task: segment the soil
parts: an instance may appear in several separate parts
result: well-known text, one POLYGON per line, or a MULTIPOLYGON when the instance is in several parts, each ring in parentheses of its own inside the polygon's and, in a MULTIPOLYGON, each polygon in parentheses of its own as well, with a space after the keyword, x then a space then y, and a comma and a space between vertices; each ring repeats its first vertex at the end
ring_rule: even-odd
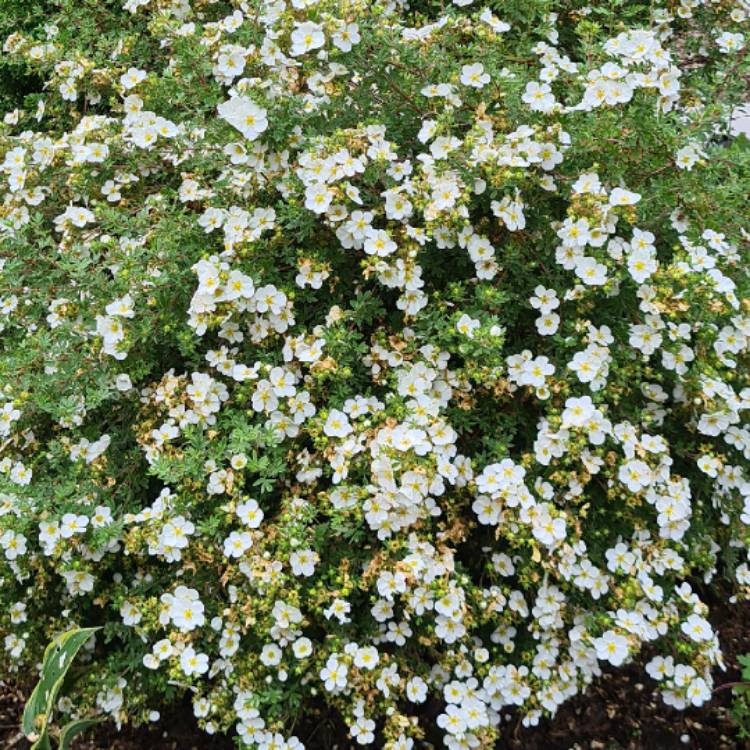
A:
MULTIPOLYGON (((727 668, 715 676, 717 689, 710 704, 682 712, 668 708, 654 692, 654 683, 645 675, 642 662, 636 662, 625 668, 608 672, 582 695, 565 704, 553 719, 541 721, 539 727, 526 729, 514 716, 505 724, 497 750, 750 750, 750 741, 739 739, 729 713, 733 692, 720 686, 740 678, 736 656, 750 652, 750 602, 739 605, 715 606, 712 619, 717 626, 727 668)), ((233 750, 234 746, 229 737, 208 736, 197 728, 188 703, 165 713, 157 726, 134 729, 126 727, 119 733, 113 726, 104 725, 94 734, 73 743, 73 750, 233 750)), ((18 686, 0 681, 0 750, 28 750, 30 746, 18 729, 25 694, 18 686)), ((294 730, 309 750, 348 750, 357 746, 333 728, 312 725, 294 730)))

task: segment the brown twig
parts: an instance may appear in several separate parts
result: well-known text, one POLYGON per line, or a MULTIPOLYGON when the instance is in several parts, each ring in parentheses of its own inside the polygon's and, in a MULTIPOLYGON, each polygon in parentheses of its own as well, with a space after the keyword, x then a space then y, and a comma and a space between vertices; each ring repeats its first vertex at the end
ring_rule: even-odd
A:
POLYGON ((737 687, 746 687, 750 688, 750 681, 734 681, 725 683, 714 688, 712 692, 717 692, 726 689, 737 687))

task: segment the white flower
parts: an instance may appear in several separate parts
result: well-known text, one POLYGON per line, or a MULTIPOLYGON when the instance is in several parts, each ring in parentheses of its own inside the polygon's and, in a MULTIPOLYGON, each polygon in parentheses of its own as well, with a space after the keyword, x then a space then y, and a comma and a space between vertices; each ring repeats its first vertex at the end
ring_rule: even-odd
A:
POLYGON ((334 196, 333 191, 326 185, 322 183, 317 183, 307 187, 305 193, 305 207, 310 210, 318 214, 325 213, 328 209, 334 196))
POLYGON ((261 651, 259 658, 262 663, 266 666, 275 666, 280 663, 282 656, 282 650, 274 643, 270 644, 266 644, 261 651))
POLYGON ((0 410, 0 435, 9 435, 12 423, 20 418, 21 412, 13 406, 13 402, 6 402, 0 410))
POLYGON ((120 608, 120 614, 123 620, 123 623, 127 626, 135 626, 141 621, 142 615, 139 609, 131 602, 126 600, 123 603, 120 608))
POLYGON ((539 310, 543 314, 549 313, 558 308, 560 304, 557 293, 554 289, 548 289, 539 284, 534 291, 534 296, 528 299, 533 309, 539 310))
POLYGON ((450 735, 460 737, 464 735, 467 729, 466 720, 460 707, 453 704, 447 704, 445 712, 437 716, 437 725, 442 728, 450 735))
POLYGON ((535 324, 539 334, 543 336, 547 336, 552 335, 557 332, 560 322, 560 316, 555 313, 547 313, 542 315, 535 320, 535 324))
POLYGON ((580 175, 579 177, 573 185, 571 189, 574 194, 598 194, 601 190, 601 183, 598 174, 593 172, 580 175))
POLYGON ((573 247, 585 247, 591 239, 589 220, 585 218, 578 219, 568 218, 564 222, 561 228, 558 230, 557 234, 563 241, 566 246, 573 247))
POLYGON ((600 286, 606 283, 607 279, 607 268, 604 264, 597 262, 594 258, 586 256, 582 256, 577 259, 575 266, 576 275, 586 284, 592 286, 600 286))
POLYGON ((652 679, 659 681, 672 676, 674 673, 674 661, 672 656, 663 657, 657 655, 648 662, 645 667, 646 671, 652 679))
POLYGON ((564 518, 551 516, 548 511, 543 511, 535 521, 532 532, 534 536, 538 541, 546 546, 552 546, 566 538, 567 532, 566 524, 564 518))
POLYGON ((250 140, 254 140, 267 129, 268 124, 266 111, 249 98, 241 96, 236 96, 218 105, 218 115, 250 140))
POLYGON ((460 82, 465 85, 476 88, 481 88, 490 82, 490 76, 484 70, 484 66, 480 63, 476 63, 469 65, 464 65, 461 72, 460 82))
POLYGON ((696 147, 690 145, 680 148, 675 154, 675 162, 678 168, 690 171, 697 162, 700 157, 700 154, 696 147))
POLYGON ((312 654, 312 643, 310 639, 306 637, 299 637, 292 645, 292 650, 296 658, 301 659, 306 658, 312 654))
POLYGON ((654 251, 646 249, 638 249, 630 253, 628 257, 628 269, 633 279, 638 283, 642 283, 657 271, 658 265, 654 255, 654 251))
POLYGON ((315 566, 319 559, 318 554, 312 550, 308 549, 298 550, 291 553, 289 560, 294 575, 309 577, 314 574, 315 566))
POLYGON ((83 533, 86 529, 90 520, 87 516, 74 513, 67 513, 62 517, 60 531, 62 538, 70 538, 74 535, 83 533))
POLYGON ((197 653, 192 646, 188 646, 182 653, 180 657, 180 664, 183 671, 186 676, 201 675, 208 671, 208 656, 203 653, 197 653))
POLYGON ((334 617, 342 624, 350 621, 348 614, 351 610, 351 605, 345 600, 336 598, 326 610, 324 610, 324 614, 327 619, 334 617))
POLYGON ((361 38, 359 33, 359 29, 356 23, 349 24, 343 23, 338 26, 332 35, 332 42, 337 48, 344 52, 350 51, 354 45, 358 44, 361 38))
POLYGON ((58 521, 47 521, 39 524, 39 542, 45 549, 45 554, 51 554, 57 542, 61 537, 58 521))
POLYGON ((117 316, 128 318, 133 318, 135 314, 133 308, 133 300, 129 293, 124 296, 117 299, 105 307, 106 315, 117 316))
POLYGON ((701 471, 712 477, 717 477, 719 470, 721 467, 721 462, 718 458, 705 454, 699 457, 696 462, 701 471))
POLYGON ((93 516, 91 518, 91 525, 95 528, 101 528, 110 525, 113 521, 111 509, 108 506, 100 505, 95 508, 93 516))
POLYGON ((455 325, 458 332, 471 338, 473 338, 474 331, 480 327, 480 321, 472 318, 464 313, 455 325))
POLYGON ((566 400, 565 405, 565 409, 562 416, 562 423, 563 427, 581 427, 585 425, 594 414, 595 408, 591 399, 588 395, 579 398, 571 397, 566 400))
POLYGON ((26 539, 23 534, 17 533, 12 530, 7 530, 0 537, 0 545, 3 548, 6 559, 11 561, 23 556, 26 551, 26 539))
POLYGON ((225 557, 239 558, 251 547, 253 542, 252 537, 249 532, 239 532, 235 531, 230 533, 224 542, 223 549, 225 557))
POLYGON ((12 604, 9 610, 10 619, 13 624, 20 624, 27 621, 27 612, 26 614, 27 607, 24 602, 17 602, 12 604))
POLYGON ((744 38, 743 34, 739 33, 723 32, 716 40, 718 46, 721 52, 725 54, 740 51, 744 46, 744 38))
POLYGON ((351 733, 359 745, 366 745, 372 743, 374 739, 374 730, 376 725, 374 720, 361 716, 360 716, 350 728, 351 733))
POLYGON ((332 409, 329 413, 328 417, 324 426, 324 433, 330 437, 345 437, 352 432, 353 429, 346 414, 340 410, 332 409))
POLYGON ((189 542, 188 537, 194 533, 195 529, 194 524, 186 519, 182 516, 176 516, 167 522, 162 529, 159 535, 159 541, 162 545, 179 549, 186 548, 189 542))
POLYGON ((425 701, 427 696, 427 686, 423 679, 419 677, 414 677, 406 683, 406 696, 408 700, 414 703, 421 703, 425 701))
POLYGON ((329 657, 325 667, 320 670, 320 678, 324 683, 325 689, 330 692, 337 692, 346 687, 348 667, 344 664, 340 663, 334 654, 329 657))
POLYGON ((545 83, 540 83, 536 81, 531 81, 527 84, 522 97, 522 101, 528 104, 532 111, 537 111, 546 113, 552 110, 556 104, 555 98, 551 91, 551 87, 545 83))
POLYGON ((131 67, 129 70, 120 77, 120 82, 125 90, 129 90, 133 88, 146 78, 147 74, 146 71, 131 67))
POLYGON ((69 593, 74 596, 81 596, 92 591, 95 579, 90 573, 82 570, 77 570, 73 571, 65 571, 60 574, 65 578, 67 588, 69 593))
POLYGON ((633 205, 640 201, 641 195, 637 193, 620 188, 616 188, 611 191, 609 198, 609 204, 612 206, 624 206, 633 205))
POLYGON ((168 658, 175 652, 171 641, 167 638, 160 640, 153 645, 152 649, 152 653, 160 662, 168 658))
POLYGON ((393 253, 397 249, 397 245, 390 237, 386 230, 380 230, 370 229, 367 233, 364 245, 364 251, 370 255, 375 255, 379 257, 384 257, 393 253))
POLYGON ((379 655, 377 649, 372 646, 358 648, 354 657, 354 666, 361 669, 371 670, 375 668, 379 661, 379 655))
POLYGON ((628 639, 624 636, 618 634, 611 630, 607 630, 601 637, 594 640, 593 644, 595 648, 598 659, 607 661, 614 666, 619 666, 624 662, 628 655, 628 639))
POLYGON ((252 499, 248 500, 238 505, 235 511, 241 522, 249 528, 258 528, 263 520, 264 515, 256 500, 252 499))
POLYGON ((686 621, 681 624, 681 630, 692 640, 697 642, 711 640, 713 637, 713 631, 708 621, 696 614, 691 614, 686 621))
POLYGON ((292 46, 290 52, 291 56, 299 56, 311 50, 322 47, 325 43, 325 37, 322 26, 313 22, 308 21, 301 23, 297 23, 295 28, 291 35, 292 46))
POLYGON ((188 632, 205 624, 204 606, 200 599, 197 591, 183 586, 178 586, 173 595, 164 595, 161 599, 169 604, 169 616, 177 628, 184 632, 188 632))
POLYGON ((194 715, 199 718, 207 717, 210 712, 211 708, 211 701, 204 697, 200 697, 195 699, 194 700, 193 705, 194 715))
POLYGON ((88 223, 94 222, 95 218, 93 212, 86 208, 78 206, 69 206, 63 217, 76 227, 83 227, 88 223))
MULTIPOLYGON (((479 16, 481 20, 489 25, 495 33, 503 33, 510 30, 511 26, 506 22, 502 21, 492 14, 489 8, 485 8, 479 16)), ((459 4, 462 2, 469 5, 472 0, 460 0, 457 2, 454 0, 454 4, 459 4)))
POLYGON ((711 691, 708 685, 704 679, 699 676, 691 681, 686 690, 686 696, 693 706, 700 706, 711 699, 711 691))
POLYGON ((7 635, 4 640, 5 649, 8 651, 11 657, 16 658, 20 657, 26 645, 26 640, 12 633, 7 635))
POLYGON ((618 472, 618 477, 628 488, 632 492, 637 492, 651 484, 652 480, 652 471, 648 464, 638 459, 634 459, 621 465, 618 472))
POLYGON ((119 392, 124 392, 130 390, 133 386, 130 376, 124 373, 116 375, 115 382, 115 386, 119 392))

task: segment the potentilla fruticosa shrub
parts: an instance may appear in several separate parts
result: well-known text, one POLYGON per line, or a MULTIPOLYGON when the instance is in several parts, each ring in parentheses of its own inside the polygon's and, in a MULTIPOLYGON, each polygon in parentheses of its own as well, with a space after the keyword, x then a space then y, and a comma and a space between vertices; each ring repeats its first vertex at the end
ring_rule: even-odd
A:
POLYGON ((71 626, 100 626, 59 708, 73 716, 108 714, 119 724, 156 721, 167 706, 190 695, 198 723, 210 733, 235 732, 240 747, 303 748, 301 726, 339 724, 355 744, 403 750, 440 738, 448 749, 490 747, 510 715, 534 726, 603 672, 644 655, 646 677, 672 707, 706 703, 723 656, 705 600, 725 604, 750 594, 750 215, 750 154, 747 139, 722 140, 731 107, 747 95, 749 5, 745 0, 648 2, 475 2, 60 0, 33 33, 14 33, 3 42, 7 59, 45 83, 4 116, 0 139, 2 202, 0 473, 0 646, 5 677, 34 675, 46 642, 71 626))

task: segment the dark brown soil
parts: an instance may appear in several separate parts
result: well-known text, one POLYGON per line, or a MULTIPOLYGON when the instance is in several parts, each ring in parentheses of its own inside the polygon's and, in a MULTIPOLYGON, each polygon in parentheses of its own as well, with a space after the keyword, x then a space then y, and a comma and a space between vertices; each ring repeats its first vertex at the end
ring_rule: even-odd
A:
MULTIPOLYGON (((750 750, 750 742, 739 740, 729 713, 733 691, 719 687, 740 677, 736 655, 750 652, 750 603, 728 607, 718 615, 714 609, 714 623, 718 628, 728 671, 716 673, 717 689, 710 704, 683 712, 673 710, 666 706, 654 692, 654 683, 645 675, 641 662, 608 674, 589 689, 586 694, 566 703, 553 720, 543 720, 537 728, 525 729, 514 717, 505 725, 498 750, 750 750)), ((167 713, 157 727, 135 729, 125 728, 119 733, 112 726, 104 726, 93 737, 78 740, 73 750, 231 750, 234 746, 230 738, 209 736, 197 729, 189 707, 185 705, 167 713)), ((17 729, 25 695, 15 686, 0 682, 0 750, 28 750, 29 745, 17 729)), ((297 734, 309 750, 346 750, 357 746, 345 738, 311 725, 297 734)))

